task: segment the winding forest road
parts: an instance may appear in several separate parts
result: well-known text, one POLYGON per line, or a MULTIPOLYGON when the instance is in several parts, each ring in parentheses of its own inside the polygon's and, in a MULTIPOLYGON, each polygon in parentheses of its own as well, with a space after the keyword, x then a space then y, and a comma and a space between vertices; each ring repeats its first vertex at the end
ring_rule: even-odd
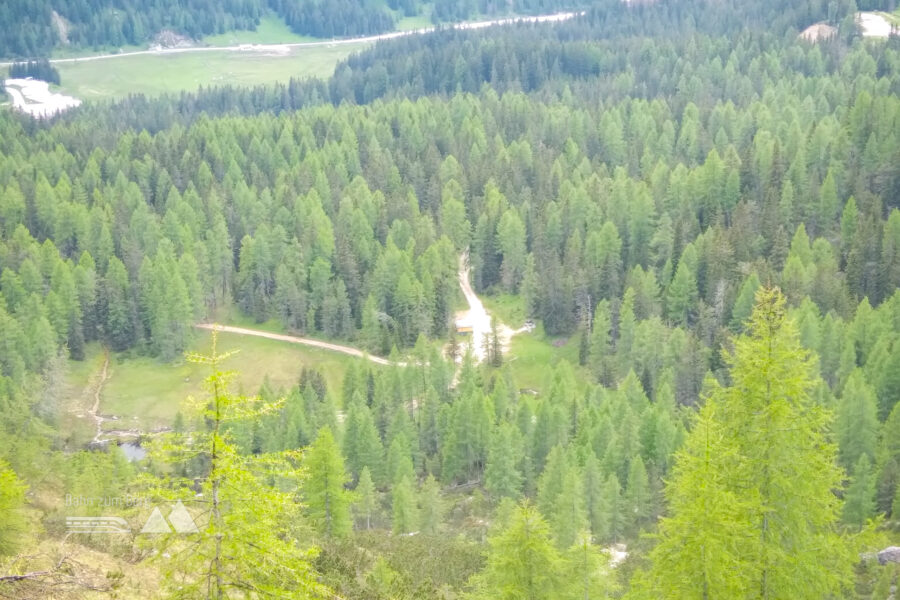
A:
MULTIPOLYGON (((243 335, 248 335, 325 349, 353 356, 367 359, 374 363, 382 365, 391 365, 396 364, 389 360, 376 356, 372 356, 357 348, 323 341, 316 339, 269 332, 260 330, 238 327, 205 323, 195 324, 196 328, 213 331, 212 330, 243 335)), ((401 365, 405 363, 395 363, 401 365)))
MULTIPOLYGON (((478 363, 482 362, 485 358, 485 341, 491 334, 492 318, 473 289, 470 280, 470 267, 468 261, 468 250, 460 256, 458 275, 461 290, 469 306, 468 311, 460 311, 456 316, 457 325, 466 325, 472 327, 471 343, 472 353, 478 363)), ((524 326, 514 330, 497 319, 497 334, 501 350, 504 354, 509 349, 512 336, 529 330, 524 326)))
MULTIPOLYGON (((276 43, 264 44, 239 44, 227 46, 204 46, 180 48, 164 48, 118 53, 91 55, 74 58, 51 59, 49 63, 56 64, 84 62, 145 55, 165 55, 196 52, 217 52, 228 51, 251 52, 277 52, 293 48, 329 47, 340 45, 374 42, 412 35, 429 33, 435 31, 435 26, 410 30, 389 32, 384 34, 309 42, 276 43)), ((564 21, 584 13, 567 12, 547 15, 512 17, 484 21, 453 24, 449 27, 460 29, 477 29, 491 26, 519 22, 535 23, 564 21)), ((13 62, 0 62, 0 67, 12 66, 13 62)))
MULTIPOLYGON (((467 251, 460 256, 458 276, 460 287, 469 305, 469 310, 457 314, 457 324, 463 321, 472 326, 472 351, 478 363, 484 360, 483 340, 490 336, 491 318, 483 304, 471 286, 467 251)), ((371 355, 355 347, 323 341, 318 339, 277 333, 255 329, 210 323, 199 323, 194 326, 199 329, 260 337, 268 339, 309 346, 337 352, 352 356, 366 359, 376 364, 388 366, 406 366, 406 362, 394 362, 385 358, 371 355)), ((506 349, 512 336, 527 329, 524 327, 514 331, 504 324, 498 324, 498 332, 502 347, 506 349)))

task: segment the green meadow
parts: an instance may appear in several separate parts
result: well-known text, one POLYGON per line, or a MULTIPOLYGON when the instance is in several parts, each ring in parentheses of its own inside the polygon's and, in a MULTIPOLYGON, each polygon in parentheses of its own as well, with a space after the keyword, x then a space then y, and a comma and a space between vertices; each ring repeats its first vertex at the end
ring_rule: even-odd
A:
POLYGON ((120 99, 132 94, 155 95, 195 90, 201 87, 221 85, 249 86, 287 82, 290 78, 327 77, 332 73, 337 63, 353 53, 363 49, 366 43, 325 46, 290 48, 284 53, 270 51, 230 50, 116 57, 102 60, 56 64, 62 79, 60 91, 84 100, 120 99))
MULTIPOLYGON (((110 357, 107 376, 101 391, 100 415, 120 417, 103 424, 104 429, 138 429, 144 431, 169 426, 188 397, 202 397, 209 368, 181 359, 167 363, 152 357, 112 353, 110 357)), ((219 332, 217 346, 219 354, 234 352, 222 362, 222 369, 234 372, 233 392, 248 395, 254 395, 266 379, 276 389, 285 389, 296 384, 304 368, 318 369, 325 377, 329 390, 339 398, 344 373, 350 363, 361 359, 326 350, 257 337, 219 332)), ((79 441, 87 441, 93 436, 94 424, 87 415, 91 407, 104 362, 104 354, 99 345, 92 344, 84 361, 69 361, 64 387, 64 396, 72 416, 70 429, 79 441)), ((211 348, 212 332, 197 330, 188 352, 208 354, 211 348)))

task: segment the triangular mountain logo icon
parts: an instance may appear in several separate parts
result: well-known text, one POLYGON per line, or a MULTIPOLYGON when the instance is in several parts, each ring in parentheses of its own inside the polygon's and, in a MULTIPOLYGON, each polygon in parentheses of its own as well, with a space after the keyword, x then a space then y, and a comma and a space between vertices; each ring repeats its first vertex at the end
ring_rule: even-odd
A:
POLYGON ((155 507, 145 524, 141 530, 141 533, 170 533, 172 530, 162 515, 158 507, 155 507))
POLYGON ((191 533, 197 533, 198 529, 190 514, 180 500, 173 506, 173 511, 169 514, 168 519, 175 531, 182 534, 191 533))

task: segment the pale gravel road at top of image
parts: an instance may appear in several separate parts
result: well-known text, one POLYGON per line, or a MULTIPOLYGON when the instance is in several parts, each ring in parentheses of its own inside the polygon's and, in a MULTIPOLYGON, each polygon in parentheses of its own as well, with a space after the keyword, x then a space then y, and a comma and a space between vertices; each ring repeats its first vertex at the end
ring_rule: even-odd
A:
MULTIPOLYGON (((214 46, 162 49, 152 49, 120 53, 94 55, 75 58, 52 59, 48 62, 53 64, 74 63, 146 55, 156 56, 194 52, 249 51, 256 52, 277 52, 282 53, 285 48, 298 48, 327 47, 339 45, 367 43, 436 31, 436 26, 417 29, 391 32, 377 35, 308 42, 257 44, 239 44, 227 46, 214 46)), ((447 28, 468 29, 477 29, 492 26, 519 22, 536 23, 564 21, 585 13, 566 12, 548 15, 513 17, 483 21, 448 25, 447 28)), ((0 62, 0 66, 10 66, 14 62, 0 62)))

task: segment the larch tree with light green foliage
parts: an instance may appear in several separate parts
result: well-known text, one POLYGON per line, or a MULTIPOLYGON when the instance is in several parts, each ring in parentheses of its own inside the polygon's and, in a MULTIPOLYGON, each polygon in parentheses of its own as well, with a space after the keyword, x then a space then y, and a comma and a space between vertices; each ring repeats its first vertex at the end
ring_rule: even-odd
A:
POLYGON ((651 508, 651 491, 647 471, 641 456, 635 456, 630 463, 624 498, 624 511, 629 523, 631 533, 635 534, 650 516, 651 508))
POLYGON ((558 600, 562 589, 566 587, 563 559, 551 540, 550 527, 535 507, 526 501, 514 509, 505 528, 489 539, 489 549, 485 569, 473 578, 474 591, 469 597, 475 600, 558 600))
POLYGON ((430 473, 421 486, 419 497, 419 511, 420 531, 425 534, 436 535, 440 530, 442 525, 445 507, 441 492, 441 488, 439 483, 430 473))
POLYGON ((892 507, 897 491, 900 487, 900 437, 900 402, 893 408, 881 429, 881 433, 877 457, 878 480, 877 485, 877 499, 878 509, 883 512, 891 512, 892 519, 897 520, 900 516, 900 512, 893 512, 892 507))
POLYGON ((370 529, 372 517, 377 507, 378 500, 377 496, 377 492, 368 467, 364 467, 360 475, 356 488, 354 489, 353 506, 354 511, 358 519, 364 520, 366 530, 370 529))
POLYGON ((610 473, 607 477, 602 488, 601 509, 607 517, 601 523, 606 526, 604 530, 594 532, 601 539, 611 541, 619 539, 623 532, 625 519, 624 515, 621 491, 621 485, 615 473, 610 473))
POLYGON ((871 460, 868 454, 861 454, 853 469, 849 484, 844 496, 843 518, 844 523, 858 530, 862 530, 868 520, 875 515, 876 506, 875 499, 876 483, 871 460))
POLYGON ((662 598, 677 600, 704 600, 745 597, 751 586, 749 574, 740 570, 742 549, 751 545, 758 533, 745 516, 749 508, 735 493, 728 489, 727 475, 722 469, 732 450, 728 447, 718 422, 718 414, 723 408, 711 397, 701 410, 683 448, 677 452, 671 480, 665 490, 670 516, 661 518, 658 524, 658 542, 649 555, 650 568, 646 572, 638 571, 632 579, 628 600, 648 600, 662 598))
POLYGON ((416 492, 413 484, 409 477, 404 477, 392 487, 392 512, 393 516, 392 525, 393 532, 396 534, 403 534, 417 531, 419 524, 419 515, 417 504, 416 492))
POLYGON ((686 325, 696 307, 698 295, 697 280, 696 252, 690 243, 684 250, 680 259, 673 278, 666 292, 666 301, 667 315, 672 322, 681 325, 686 325))
POLYGON ((551 515, 554 510, 557 499, 563 490, 564 480, 569 467, 568 457, 563 445, 555 445, 550 451, 537 483, 537 490, 536 505, 541 514, 551 515))
POLYGON ((344 486, 349 479, 344 467, 344 461, 330 428, 324 426, 319 432, 314 442, 307 450, 303 462, 309 476, 302 489, 307 508, 308 517, 315 528, 326 537, 344 537, 352 530, 349 510, 350 498, 344 486))
POLYGON ((842 473, 837 464, 837 449, 827 436, 832 416, 811 397, 815 382, 815 362, 801 346, 796 326, 785 315, 785 299, 777 289, 760 289, 746 335, 734 339, 734 353, 728 356, 732 385, 713 388, 675 464, 675 473, 666 489, 670 517, 661 520, 658 546, 650 554, 650 571, 637 577, 632 597, 707 598, 816 599, 840 595, 852 577, 853 553, 838 531, 840 503, 834 492, 842 488, 842 473))
POLYGON ((878 419, 878 404, 874 389, 866 380, 863 371, 857 368, 849 376, 844 386, 841 399, 838 405, 836 419, 836 429, 840 460, 845 469, 851 473, 862 455, 868 455, 871 461, 875 457, 880 425, 878 419))
POLYGON ((319 576, 311 564, 318 550, 309 543, 295 488, 305 482, 300 454, 297 450, 257 455, 240 454, 225 424, 255 419, 277 411, 277 404, 266 403, 260 399, 232 395, 228 390, 235 374, 221 371, 221 362, 230 355, 218 355, 214 333, 211 355, 188 355, 189 361, 210 367, 212 373, 205 381, 209 396, 188 406, 197 417, 191 422, 206 423, 207 429, 163 436, 150 447, 154 461, 175 466, 205 456, 207 467, 202 482, 202 508, 194 509, 196 480, 172 475, 160 479, 148 474, 137 482, 143 493, 173 504, 184 497, 186 507, 198 530, 194 532, 142 536, 142 541, 155 549, 154 557, 172 557, 162 563, 163 589, 174 598, 244 598, 248 596, 322 598, 333 595, 319 580, 319 576))
POLYGON ((566 573, 569 584, 565 597, 575 600, 598 600, 609 597, 616 587, 614 578, 609 573, 609 558, 598 546, 594 545, 588 532, 584 531, 579 533, 574 543, 563 553, 566 564, 566 573))
POLYGON ((732 313, 731 328, 735 331, 739 331, 752 312, 755 295, 758 289, 761 285, 758 275, 754 271, 745 279, 740 288, 732 309, 732 313))
POLYGON ((564 549, 572 545, 576 540, 579 533, 588 527, 588 516, 585 506, 585 497, 581 473, 576 466, 570 466, 566 471, 562 480, 562 486, 553 504, 553 509, 550 515, 550 522, 554 537, 559 548, 564 549))
POLYGON ((589 365, 596 378, 605 385, 613 385, 613 370, 611 356, 611 314, 608 300, 603 300, 598 303, 593 316, 590 338, 589 365))
POLYGON ((517 427, 511 423, 501 423, 496 429, 491 439, 484 476, 485 489, 496 498, 517 498, 521 490, 523 478, 518 465, 521 458, 522 443, 520 434, 517 427))

